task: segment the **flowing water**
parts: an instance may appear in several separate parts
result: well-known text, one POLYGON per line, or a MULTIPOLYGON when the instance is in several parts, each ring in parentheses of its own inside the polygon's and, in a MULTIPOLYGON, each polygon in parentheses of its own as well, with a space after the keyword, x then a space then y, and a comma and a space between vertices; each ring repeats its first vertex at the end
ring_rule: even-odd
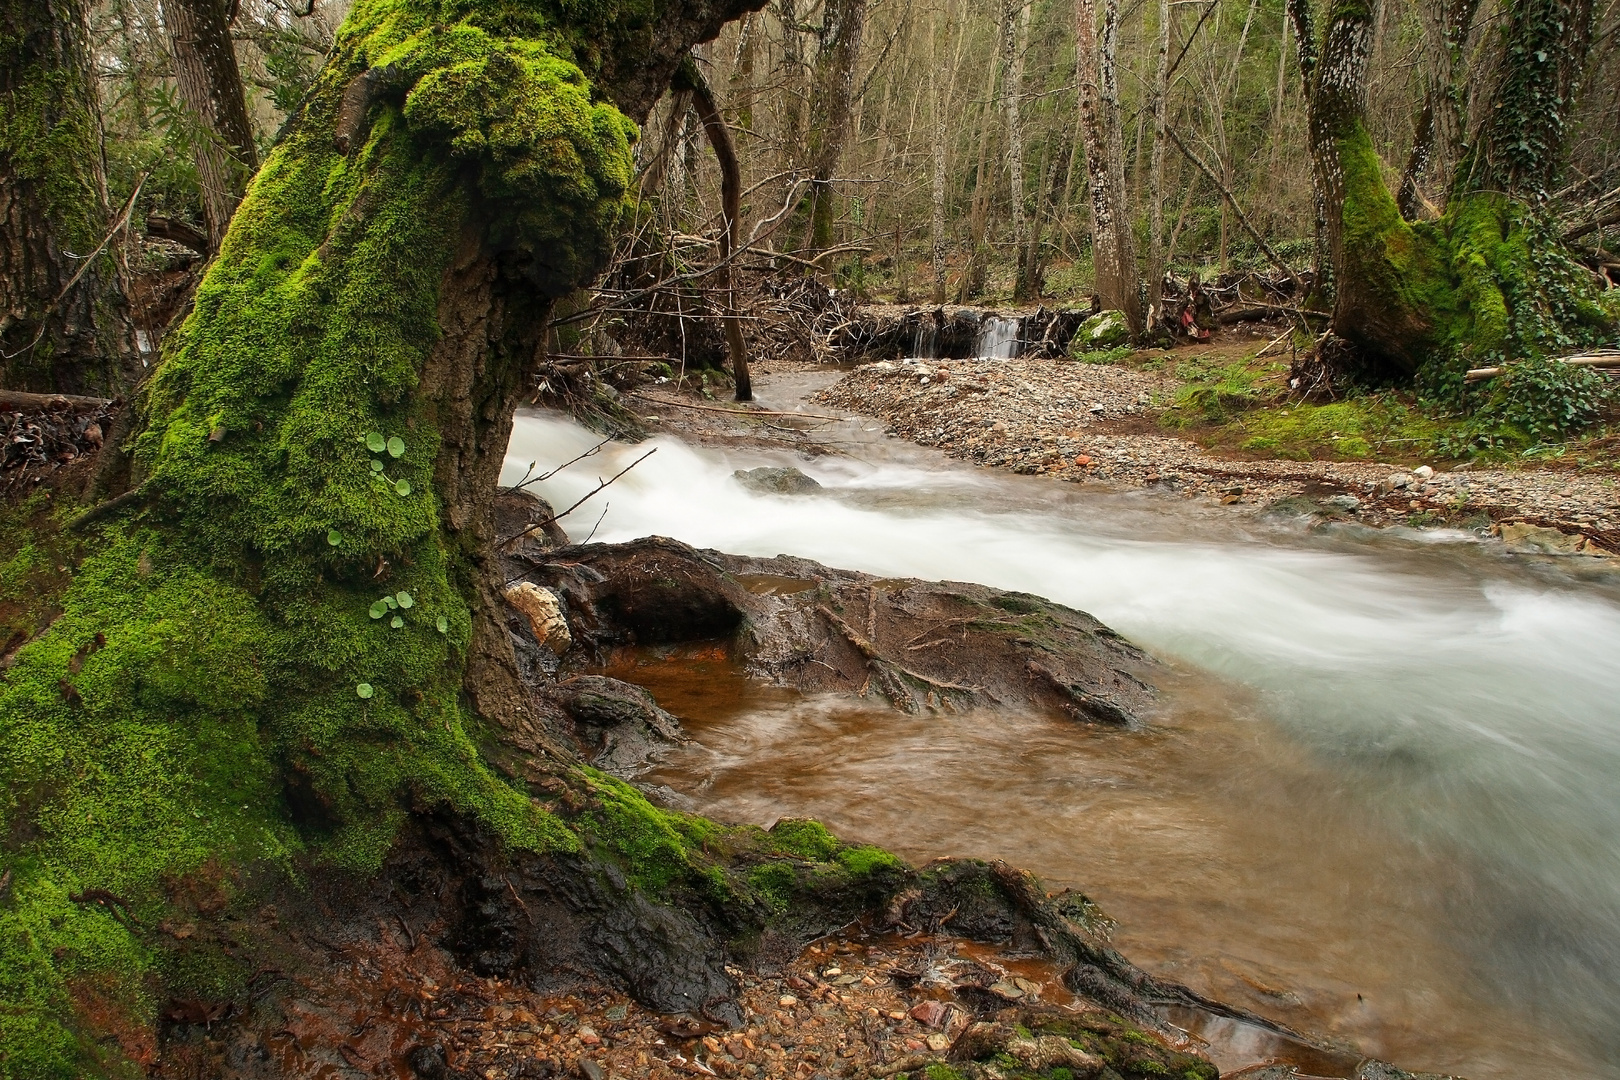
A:
MULTIPOLYGON (((883 436, 872 421, 824 425, 817 437, 846 452, 810 461, 654 439, 657 452, 565 522, 576 537, 597 524, 598 541, 664 534, 703 547, 760 555, 791 553, 882 575, 965 580, 1037 593, 1092 613, 1171 663, 1162 713, 1141 732, 1099 730, 1044 716, 945 713, 907 716, 866 703, 806 697, 741 681, 717 655, 643 655, 625 663, 686 723, 695 743, 670 755, 651 778, 694 795, 705 814, 766 824, 781 816, 818 816, 847 837, 882 844, 917 861, 945 854, 1003 858, 1092 895, 1119 923, 1115 944, 1147 969, 1403 1065, 1475 1077, 1620 1077, 1620 586, 1513 559, 1462 534, 1305 530, 1160 496, 1112 494, 967 467, 883 436), (821 481, 825 494, 794 498, 748 492, 730 474, 759 464, 795 464, 821 481)), ((574 457, 595 438, 564 419, 520 416, 507 470, 574 457)), ((544 495, 564 507, 646 449, 613 446, 547 482, 544 495)), ((783 408, 807 387, 804 378, 765 384, 783 408)))
POLYGON ((1022 343, 1019 337, 1023 320, 1019 317, 988 316, 984 319, 977 338, 976 353, 979 358, 1005 359, 1020 356, 1022 343))

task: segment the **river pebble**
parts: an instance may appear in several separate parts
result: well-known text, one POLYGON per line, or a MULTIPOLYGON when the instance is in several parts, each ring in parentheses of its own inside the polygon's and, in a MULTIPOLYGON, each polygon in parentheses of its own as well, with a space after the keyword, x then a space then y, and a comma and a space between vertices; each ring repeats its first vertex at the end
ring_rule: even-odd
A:
POLYGON ((818 402, 873 416, 885 422, 889 433, 982 465, 1115 489, 1145 488, 1253 511, 1271 507, 1353 518, 1369 525, 1460 526, 1499 534, 1502 524, 1523 523, 1556 529, 1572 536, 1571 554, 1596 555, 1620 553, 1620 494, 1614 474, 1576 473, 1545 468, 1439 470, 1427 463, 1243 461, 1219 457, 1185 438, 1156 426, 1157 402, 1167 400, 1179 384, 1173 376, 1112 366, 1020 358, 1009 360, 929 360, 930 384, 921 384, 908 363, 885 362, 865 365, 816 397, 818 402))

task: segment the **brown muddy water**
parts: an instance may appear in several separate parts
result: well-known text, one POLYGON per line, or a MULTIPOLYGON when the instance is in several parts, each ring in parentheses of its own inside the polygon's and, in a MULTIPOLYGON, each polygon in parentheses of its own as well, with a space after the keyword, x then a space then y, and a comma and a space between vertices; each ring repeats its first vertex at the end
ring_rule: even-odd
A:
MULTIPOLYGON (((881 844, 918 862, 946 854, 1002 858, 1089 894, 1118 924, 1114 942, 1138 964, 1211 995, 1406 1067, 1485 1078, 1620 1077, 1620 587, 1560 563, 1513 560, 1467 536, 1342 529, 1325 532, 1160 497, 1112 494, 959 466, 854 421, 818 432, 847 455, 809 460, 652 440, 659 452, 608 490, 597 539, 616 541, 654 533, 748 555, 790 553, 881 575, 966 580, 1037 593, 1092 613, 1171 664, 1162 711, 1140 732, 1087 728, 1058 718, 1000 713, 907 715, 869 703, 801 696, 741 679, 716 650, 621 657, 614 673, 645 685, 685 723, 694 743, 669 755, 647 779, 688 794, 706 815, 765 824, 784 816, 818 816, 847 838, 881 844), (758 495, 733 481, 732 469, 793 463, 823 483, 816 497, 758 495)), ((572 458, 595 439, 559 417, 520 417, 508 469, 572 458)), ((566 506, 645 447, 610 447, 583 472, 561 472, 543 494, 566 506)), ((1226 1069, 1274 1054, 1256 1032, 1214 1032, 1226 1069)), ((790 407, 798 388, 778 388, 773 407, 790 407)))

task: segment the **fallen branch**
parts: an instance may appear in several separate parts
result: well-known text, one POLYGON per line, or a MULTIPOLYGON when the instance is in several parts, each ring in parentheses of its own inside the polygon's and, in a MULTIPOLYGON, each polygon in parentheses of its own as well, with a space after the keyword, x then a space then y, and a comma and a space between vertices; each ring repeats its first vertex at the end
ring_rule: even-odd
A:
POLYGON ((496 548, 502 548, 568 515, 656 452, 658 448, 654 447, 638 458, 607 480, 599 480, 598 485, 568 508, 547 518, 531 524, 513 536, 498 541, 496 548))
POLYGON ((1172 128, 1165 126, 1164 132, 1181 153, 1210 180, 1230 206, 1240 225, 1258 245, 1266 256, 1294 285, 1296 289, 1303 290, 1303 284, 1295 271, 1287 265, 1249 221, 1232 193, 1212 170, 1190 149, 1186 146, 1172 128))
POLYGON ((937 689, 970 692, 981 691, 983 687, 940 681, 905 667, 883 656, 874 645, 825 605, 818 605, 816 610, 834 626, 858 652, 862 654, 870 663, 887 666, 912 679, 937 689))
POLYGON ((0 389, 0 409, 19 411, 57 411, 61 410, 82 411, 97 411, 113 404, 113 399, 59 394, 40 394, 0 389))
MULTIPOLYGON (((1601 350, 1597 352, 1556 358, 1560 362, 1577 367, 1607 367, 1620 366, 1620 350, 1601 350)), ((1465 381, 1469 382, 1480 381, 1500 376, 1508 370, 1506 365, 1467 370, 1465 381)))

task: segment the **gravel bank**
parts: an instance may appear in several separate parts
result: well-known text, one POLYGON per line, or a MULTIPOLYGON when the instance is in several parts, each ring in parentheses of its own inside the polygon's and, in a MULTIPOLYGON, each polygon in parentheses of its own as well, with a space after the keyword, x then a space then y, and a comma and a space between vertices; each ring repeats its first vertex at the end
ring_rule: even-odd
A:
POLYGON ((1490 530, 1523 549, 1546 553, 1600 555, 1620 552, 1620 492, 1615 477, 1539 469, 1457 469, 1442 473, 1416 462, 1245 461, 1222 458, 1156 425, 1161 405, 1179 385, 1172 376, 1105 365, 1016 359, 888 362, 864 365, 815 400, 875 417, 887 423, 889 433, 983 465, 1115 488, 1145 487, 1231 505, 1355 519, 1370 525, 1451 526, 1490 530))

